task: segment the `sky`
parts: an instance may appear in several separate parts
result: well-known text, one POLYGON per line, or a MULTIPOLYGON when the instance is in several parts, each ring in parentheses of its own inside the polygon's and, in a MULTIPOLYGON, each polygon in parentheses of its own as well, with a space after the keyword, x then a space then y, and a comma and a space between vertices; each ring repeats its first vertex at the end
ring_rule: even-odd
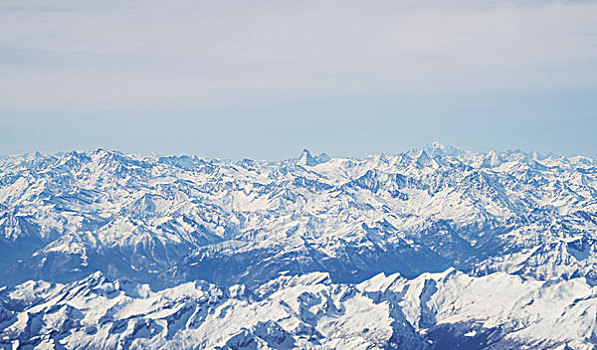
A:
POLYGON ((24 0, 0 2, 0 155, 38 151, 43 153, 104 148, 136 153, 189 154, 223 158, 283 159, 297 156, 303 148, 336 156, 362 156, 374 153, 394 154, 435 141, 479 151, 517 149, 566 155, 581 154, 597 158, 597 1, 481 0, 404 1, 308 0, 203 1, 195 0, 151 1, 141 0, 24 0))

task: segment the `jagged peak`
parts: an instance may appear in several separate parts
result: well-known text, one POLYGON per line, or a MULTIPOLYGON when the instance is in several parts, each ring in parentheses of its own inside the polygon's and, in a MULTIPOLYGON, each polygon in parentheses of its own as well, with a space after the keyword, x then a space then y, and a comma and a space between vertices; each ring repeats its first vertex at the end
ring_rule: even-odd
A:
POLYGON ((312 156, 309 150, 305 148, 300 154, 298 163, 302 165, 315 165, 315 160, 312 156), (312 163, 314 164, 309 164, 312 163))
POLYGON ((328 154, 324 153, 320 153, 319 155, 315 157, 316 159, 319 163, 323 163, 328 161, 332 159, 331 158, 328 154))
POLYGON ((414 155, 414 160, 417 167, 420 168, 430 167, 434 168, 438 166, 437 162, 434 161, 433 157, 432 157, 428 154, 426 150, 423 149, 418 152, 419 153, 414 155))
POLYGON ((503 160, 497 152, 493 150, 491 150, 487 153, 484 155, 481 167, 488 168, 490 168, 498 166, 503 162, 503 160))
POLYGON ((320 154, 314 157, 310 152, 309 150, 305 148, 302 152, 298 160, 297 164, 305 166, 314 166, 328 161, 331 159, 328 155, 324 153, 320 153, 320 154))

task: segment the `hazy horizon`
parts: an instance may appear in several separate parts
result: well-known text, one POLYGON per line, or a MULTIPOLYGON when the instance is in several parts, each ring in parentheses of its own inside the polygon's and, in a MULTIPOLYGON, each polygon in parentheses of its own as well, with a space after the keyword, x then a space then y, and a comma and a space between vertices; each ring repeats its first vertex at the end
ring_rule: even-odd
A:
POLYGON ((376 0, 365 5, 357 1, 251 2, 200 2, 181 0, 165 4, 137 0, 126 2, 90 0, 85 2, 28 0, 0 3, 0 155, 37 151, 44 153, 102 148, 141 153, 185 153, 231 159, 243 158, 280 159, 291 157, 304 148, 333 155, 362 156, 375 153, 391 153, 437 141, 477 151, 516 149, 568 155, 581 154, 597 158, 597 68, 597 1, 488 1, 450 0, 445 2, 376 0))

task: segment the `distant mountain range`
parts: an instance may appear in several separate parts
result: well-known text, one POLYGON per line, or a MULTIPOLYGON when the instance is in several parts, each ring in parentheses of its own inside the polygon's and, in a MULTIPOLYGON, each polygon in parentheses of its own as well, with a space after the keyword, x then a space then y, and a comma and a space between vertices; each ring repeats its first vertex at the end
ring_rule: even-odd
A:
POLYGON ((305 149, 298 158, 281 161, 242 160, 234 162, 190 156, 144 156, 102 150, 51 155, 25 154, 0 158, 0 286, 0 346, 31 348, 64 347, 69 348, 372 349, 516 348, 593 349, 597 348, 597 160, 585 157, 544 156, 519 151, 478 153, 434 143, 397 155, 373 155, 362 159, 315 156, 305 149))

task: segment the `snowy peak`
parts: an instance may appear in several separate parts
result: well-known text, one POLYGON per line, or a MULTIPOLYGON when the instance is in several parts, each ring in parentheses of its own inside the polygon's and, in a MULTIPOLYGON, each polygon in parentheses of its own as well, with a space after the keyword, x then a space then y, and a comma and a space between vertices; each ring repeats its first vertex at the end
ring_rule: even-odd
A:
POLYGON ((419 154, 415 156, 415 163, 416 165, 419 169, 429 167, 437 167, 437 163, 429 156, 425 150, 422 150, 419 154))
POLYGON ((490 151, 483 157, 483 161, 481 165, 481 167, 487 168, 491 168, 499 166, 504 160, 500 158, 500 156, 494 151, 490 151))
POLYGON ((313 157, 308 149, 304 149, 301 154, 297 162, 298 165, 307 166, 314 166, 328 161, 331 159, 327 154, 323 153, 322 153, 317 156, 313 157))
POLYGON ((453 157, 461 156, 469 152, 457 146, 451 145, 445 145, 440 143, 436 141, 434 141, 427 144, 423 149, 425 151, 432 156, 455 156, 453 157))
POLYGON ((491 348, 594 348, 597 272, 597 161, 586 157, 543 157, 518 151, 475 153, 434 143, 424 148, 393 155, 374 155, 363 159, 314 156, 306 149, 299 158, 276 162, 247 159, 231 162, 192 156, 133 155, 101 150, 50 155, 27 155, 4 157, 0 161, 0 282, 0 348, 102 348, 278 348, 377 348, 398 349, 485 348, 491 340, 491 348))
POLYGON ((300 165, 304 165, 313 166, 317 164, 317 162, 308 149, 304 149, 301 154, 299 158, 297 163, 300 165))
POLYGON ((306 149, 298 160, 272 162, 244 159, 234 163, 191 156, 139 156, 107 151, 73 152, 60 155, 7 157, 0 164, 3 177, 0 184, 1 276, 7 284, 41 278, 65 283, 99 269, 112 277, 125 276, 148 283, 202 279, 225 284, 264 281, 281 272, 329 272, 335 281, 351 278, 356 282, 378 273, 400 273, 408 277, 453 266, 468 272, 515 271, 532 278, 583 276, 593 280, 597 261, 591 248, 564 261, 555 254, 549 254, 551 244, 565 238, 594 237, 597 226, 597 163, 587 158, 552 157, 541 160, 520 152, 493 152, 477 154, 434 143, 425 148, 396 155, 377 155, 362 159, 340 158, 331 160, 323 154, 315 157, 306 149), (537 257, 527 257, 533 249, 537 257))

